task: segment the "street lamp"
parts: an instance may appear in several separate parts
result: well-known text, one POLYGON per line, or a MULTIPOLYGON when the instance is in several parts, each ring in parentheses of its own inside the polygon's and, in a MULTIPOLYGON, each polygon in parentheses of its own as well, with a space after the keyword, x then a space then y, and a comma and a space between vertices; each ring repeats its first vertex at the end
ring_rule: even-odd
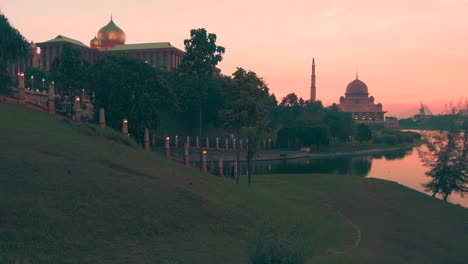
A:
POLYGON ((33 90, 33 87, 34 77, 32 74, 30 78, 31 78, 31 90, 33 90))
POLYGON ((42 83, 43 91, 45 91, 45 87, 44 89, 45 85, 45 78, 42 78, 42 83))

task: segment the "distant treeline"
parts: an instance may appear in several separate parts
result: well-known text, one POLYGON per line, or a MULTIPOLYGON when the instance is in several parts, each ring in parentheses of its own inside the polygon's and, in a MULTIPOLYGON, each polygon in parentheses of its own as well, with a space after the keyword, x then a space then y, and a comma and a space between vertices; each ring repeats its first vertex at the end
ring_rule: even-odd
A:
POLYGON ((450 129, 454 126, 460 126, 463 122, 463 120, 467 120, 468 116, 464 116, 459 114, 449 114, 447 115, 425 116, 416 116, 412 118, 403 119, 399 120, 400 127, 407 129, 433 130, 446 130, 450 129))

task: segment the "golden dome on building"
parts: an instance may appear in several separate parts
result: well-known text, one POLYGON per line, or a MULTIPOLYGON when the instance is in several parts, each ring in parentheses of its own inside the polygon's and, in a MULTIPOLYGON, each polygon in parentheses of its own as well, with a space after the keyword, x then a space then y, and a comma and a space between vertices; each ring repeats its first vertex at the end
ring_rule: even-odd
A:
POLYGON ((90 42, 90 46, 91 48, 100 49, 101 47, 101 42, 96 38, 98 37, 94 37, 90 42))
POLYGON ((102 49, 109 49, 117 45, 125 44, 126 36, 123 30, 118 27, 113 21, 111 16, 111 18, 110 22, 99 30, 97 34, 97 39, 100 41, 102 49))

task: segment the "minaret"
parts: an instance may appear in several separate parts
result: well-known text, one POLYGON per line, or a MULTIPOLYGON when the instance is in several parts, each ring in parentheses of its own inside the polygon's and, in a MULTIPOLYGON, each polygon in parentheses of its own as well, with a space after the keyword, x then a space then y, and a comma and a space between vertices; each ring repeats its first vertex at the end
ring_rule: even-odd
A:
POLYGON ((316 101, 316 83, 315 66, 315 61, 313 57, 312 64, 312 68, 311 85, 311 91, 310 102, 312 102, 316 101))

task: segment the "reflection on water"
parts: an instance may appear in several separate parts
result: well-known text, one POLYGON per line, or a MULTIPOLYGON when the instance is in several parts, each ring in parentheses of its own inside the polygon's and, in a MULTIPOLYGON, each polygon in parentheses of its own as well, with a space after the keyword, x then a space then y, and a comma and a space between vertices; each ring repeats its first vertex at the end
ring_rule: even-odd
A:
MULTIPOLYGON (((283 160, 265 161, 254 161, 253 173, 260 174, 306 174, 313 173, 334 174, 349 175, 378 178, 394 181, 411 188, 424 192, 424 190, 421 184, 428 182, 430 178, 424 175, 428 168, 424 167, 418 157, 417 148, 406 150, 376 154, 356 156, 323 157, 317 158, 304 158, 283 160)), ((460 204, 465 207, 468 207, 468 197, 462 198, 460 195, 452 194, 448 200, 453 203, 460 204)), ((228 176, 232 176, 234 171, 232 166, 232 162, 225 162, 223 174, 228 176)), ((246 164, 241 161, 241 174, 246 174, 246 164)))

